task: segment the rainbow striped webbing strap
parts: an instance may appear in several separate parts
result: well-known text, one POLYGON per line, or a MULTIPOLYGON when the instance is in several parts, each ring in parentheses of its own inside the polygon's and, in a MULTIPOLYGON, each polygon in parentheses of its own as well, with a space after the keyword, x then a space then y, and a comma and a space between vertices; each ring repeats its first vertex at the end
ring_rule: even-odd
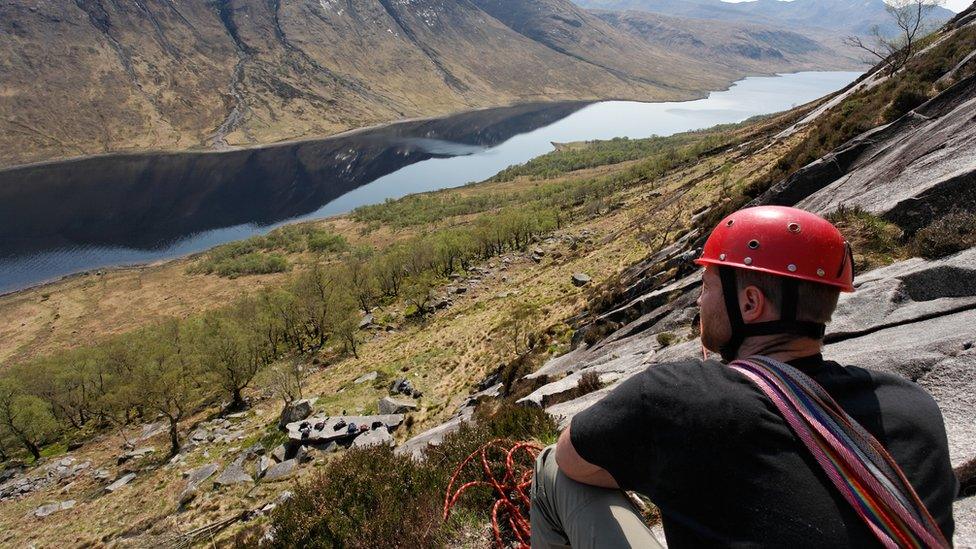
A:
POLYGON ((753 382, 773 403, 796 435, 800 438, 835 486, 885 547, 894 548, 950 548, 941 530, 899 467, 880 443, 842 409, 818 383, 795 367, 761 356, 753 356, 728 364, 753 382))

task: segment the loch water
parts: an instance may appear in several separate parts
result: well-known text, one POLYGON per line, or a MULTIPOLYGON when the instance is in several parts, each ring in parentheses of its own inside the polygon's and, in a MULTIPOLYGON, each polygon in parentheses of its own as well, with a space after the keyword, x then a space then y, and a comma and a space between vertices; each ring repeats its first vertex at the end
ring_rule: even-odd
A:
POLYGON ((854 72, 804 72, 768 77, 750 77, 698 101, 649 103, 623 101, 547 103, 473 111, 439 119, 403 122, 324 139, 218 152, 151 153, 107 155, 0 170, 0 294, 79 272, 169 259, 204 250, 216 245, 265 233, 282 224, 331 216, 410 194, 458 186, 486 179, 503 169, 551 151, 554 143, 625 137, 661 136, 745 120, 751 117, 785 110, 838 90, 860 76, 854 72))

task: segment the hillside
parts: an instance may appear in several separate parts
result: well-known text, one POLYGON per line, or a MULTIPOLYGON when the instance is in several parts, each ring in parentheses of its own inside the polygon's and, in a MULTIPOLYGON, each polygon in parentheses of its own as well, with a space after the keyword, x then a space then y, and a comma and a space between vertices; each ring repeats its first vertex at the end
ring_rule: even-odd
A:
POLYGON ((715 20, 672 17, 646 11, 616 11, 595 9, 590 11, 614 28, 627 33, 654 47, 684 52, 693 52, 696 57, 711 60, 730 69, 741 68, 758 72, 785 72, 808 68, 814 69, 832 63, 845 64, 853 68, 862 68, 858 53, 845 48, 836 35, 813 32, 809 29, 799 30, 787 30, 782 27, 764 26, 744 21, 724 22, 716 24, 715 20))
MULTIPOLYGON (((843 36, 847 34, 868 34, 874 25, 879 25, 886 34, 897 30, 886 13, 883 0, 795 0, 786 2, 779 0, 759 0, 747 2, 731 3, 718 0, 578 0, 577 4, 588 9, 597 9, 621 11, 643 11, 672 16, 728 22, 757 23, 802 32, 828 31, 835 36, 843 36)), ((952 11, 937 6, 930 14, 930 21, 934 28, 956 15, 952 11)))
POLYGON ((969 193, 975 172, 973 107, 976 103, 976 11, 971 9, 947 25, 899 74, 870 73, 839 94, 789 112, 733 126, 660 138, 570 144, 481 184, 404 198, 161 265, 86 274, 0 298, 0 403, 10 400, 33 415, 28 440, 39 443, 39 462, 3 421, 0 430, 0 544, 15 546, 113 545, 128 546, 252 545, 266 533, 283 547, 340 539, 349 545, 480 547, 488 543, 486 499, 475 495, 446 524, 439 519, 452 467, 480 443, 499 436, 551 442, 557 426, 629 376, 661 361, 702 353, 694 332, 699 275, 690 263, 708 230, 727 212, 751 202, 799 204, 830 216, 854 244, 857 292, 844 298, 828 331, 827 357, 890 372, 919 383, 931 393, 945 414, 952 460, 964 488, 956 502, 956 547, 976 546, 976 378, 972 325, 976 308, 976 202, 969 193), (228 410, 233 391, 215 381, 216 365, 234 358, 226 349, 260 350, 271 338, 279 347, 242 391, 246 409, 228 410), (406 273, 399 288, 373 289, 365 308, 323 298, 335 288, 360 289, 351 270, 364 265, 386 287, 389 272, 406 273), (164 387, 176 387, 186 406, 174 429, 181 448, 169 457, 170 424, 154 396, 164 387), (285 372, 301 376, 301 396, 315 401, 294 406, 279 430, 285 372), (242 259, 274 256, 287 260, 291 272, 250 275, 242 259), (333 308, 355 314, 336 322, 327 314, 328 333, 310 319, 333 308), (167 373, 185 371, 208 383, 183 385, 167 373), (363 433, 335 430, 340 421, 368 425, 363 433), (222 274, 207 267, 223 260, 236 269, 222 274))
POLYGON ((765 66, 760 58, 741 65, 723 56, 702 56, 699 50, 660 46, 623 32, 565 0, 532 0, 528 2, 433 0, 346 2, 335 0, 218 0, 177 3, 166 0, 146 0, 130 3, 79 0, 75 2, 16 0, 0 5, 0 103, 0 166, 117 151, 218 148, 321 136, 394 119, 433 115, 480 107, 543 100, 624 98, 646 100, 689 99, 751 73, 816 68, 849 68, 851 62, 832 58, 825 52, 796 53, 765 66))

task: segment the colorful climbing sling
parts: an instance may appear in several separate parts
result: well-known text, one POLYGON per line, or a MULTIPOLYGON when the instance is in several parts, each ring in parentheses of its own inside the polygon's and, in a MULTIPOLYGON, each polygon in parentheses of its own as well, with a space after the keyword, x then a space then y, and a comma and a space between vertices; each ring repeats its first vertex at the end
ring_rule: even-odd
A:
POLYGON ((792 366, 761 356, 753 356, 728 364, 753 382, 773 403, 794 432, 808 449, 834 485, 885 547, 922 547, 945 548, 950 547, 941 530, 898 466, 881 444, 842 409, 816 381, 792 366))

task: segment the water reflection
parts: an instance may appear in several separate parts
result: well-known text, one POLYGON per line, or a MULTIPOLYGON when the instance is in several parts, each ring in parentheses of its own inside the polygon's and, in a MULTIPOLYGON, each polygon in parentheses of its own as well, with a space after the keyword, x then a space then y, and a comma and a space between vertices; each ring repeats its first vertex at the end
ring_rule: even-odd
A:
POLYGON ((626 102, 536 104, 471 112, 438 120, 408 122, 322 140, 230 152, 116 155, 0 171, 0 293, 82 270, 167 259, 264 232, 289 221, 324 217, 411 193, 455 186, 483 179, 512 164, 522 162, 552 149, 551 142, 663 135, 743 120, 753 115, 779 111, 835 91, 858 76, 855 72, 833 72, 750 78, 700 101, 655 104, 626 102))

